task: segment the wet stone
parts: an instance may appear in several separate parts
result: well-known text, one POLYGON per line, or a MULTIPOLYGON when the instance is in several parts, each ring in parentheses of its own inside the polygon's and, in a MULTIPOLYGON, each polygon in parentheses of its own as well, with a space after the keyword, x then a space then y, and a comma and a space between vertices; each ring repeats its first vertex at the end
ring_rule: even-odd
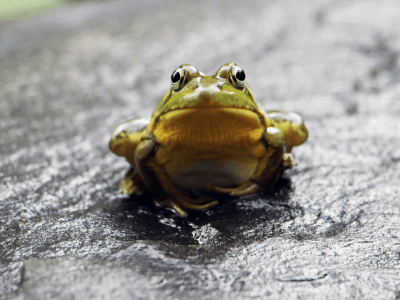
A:
POLYGON ((259 299, 398 299, 400 294, 400 203, 400 122, 400 3, 394 0, 374 1, 291 1, 286 2, 242 1, 117 1, 77 2, 44 15, 2 24, 0 28, 0 299, 259 299), (219 197, 219 205, 206 211, 190 212, 189 218, 181 218, 171 210, 156 206, 148 195, 126 197, 118 193, 118 185, 128 167, 127 162, 109 153, 108 143, 112 130, 121 122, 132 118, 149 116, 158 101, 170 86, 171 71, 188 62, 209 75, 223 64, 232 61, 242 67, 256 96, 266 110, 280 109, 299 113, 304 118, 310 133, 308 142, 293 152, 301 163, 283 177, 271 191, 239 198, 219 197))

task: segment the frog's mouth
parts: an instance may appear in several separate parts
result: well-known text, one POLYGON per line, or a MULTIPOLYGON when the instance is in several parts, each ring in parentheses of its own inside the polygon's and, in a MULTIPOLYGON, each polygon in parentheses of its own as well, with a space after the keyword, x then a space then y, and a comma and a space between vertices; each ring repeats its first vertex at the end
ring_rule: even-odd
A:
POLYGON ((206 107, 208 109, 198 107, 194 108, 188 108, 171 111, 161 115, 154 131, 154 135, 161 144, 168 146, 200 147, 206 145, 238 147, 247 148, 259 141, 264 132, 265 126, 257 113, 247 109, 227 107, 206 107))

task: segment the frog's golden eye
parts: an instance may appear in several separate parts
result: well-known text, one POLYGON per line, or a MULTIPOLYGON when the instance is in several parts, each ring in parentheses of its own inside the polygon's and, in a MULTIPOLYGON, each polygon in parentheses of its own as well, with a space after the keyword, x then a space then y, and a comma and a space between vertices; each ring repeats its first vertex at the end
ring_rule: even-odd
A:
POLYGON ((245 80, 246 76, 244 71, 239 67, 235 65, 234 64, 231 68, 230 73, 230 81, 232 85, 236 88, 241 90, 242 89, 245 87, 245 80))
POLYGON ((186 73, 184 68, 178 68, 172 73, 171 78, 171 82, 172 88, 175 92, 180 90, 183 86, 185 82, 186 73))

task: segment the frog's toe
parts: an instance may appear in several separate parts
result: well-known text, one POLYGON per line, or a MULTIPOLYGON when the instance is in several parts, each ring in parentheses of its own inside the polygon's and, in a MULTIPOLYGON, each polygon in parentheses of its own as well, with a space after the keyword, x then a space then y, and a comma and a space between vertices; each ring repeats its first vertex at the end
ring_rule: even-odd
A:
POLYGON ((161 201, 155 200, 155 203, 162 206, 168 207, 172 209, 181 216, 183 217, 187 217, 188 215, 186 211, 182 209, 181 205, 174 199, 172 199, 171 197, 163 201, 161 201))
POLYGON ((125 179, 121 181, 119 188, 120 192, 125 195, 129 195, 133 193, 137 190, 137 188, 134 183, 133 180, 129 179, 125 179))
POLYGON ((124 180, 120 183, 119 190, 122 194, 127 195, 135 194, 139 196, 143 194, 146 191, 145 188, 136 182, 132 180, 124 180))
POLYGON ((119 190, 120 192, 125 195, 129 195, 133 193, 133 182, 130 180, 124 180, 120 182, 119 190))
POLYGON ((186 211, 182 208, 197 210, 202 210, 207 209, 218 204, 218 201, 211 201, 214 199, 210 198, 206 198, 198 199, 194 200, 189 198, 180 196, 178 197, 171 196, 166 199, 167 200, 161 201, 156 200, 155 203, 164 206, 171 208, 182 217, 187 217, 188 215, 186 211), (205 203, 207 204, 202 204, 205 203))
POLYGON ((237 189, 233 188, 224 188, 213 186, 208 186, 205 188, 209 191, 218 193, 223 194, 229 194, 237 189))
POLYGON ((212 191, 219 193, 228 194, 232 196, 237 196, 237 197, 255 193, 259 192, 264 191, 264 188, 260 185, 254 182, 250 181, 246 182, 247 183, 242 184, 235 188, 226 188, 212 187, 208 187, 209 190, 212 191))
POLYGON ((215 201, 215 199, 210 197, 204 197, 206 198, 195 199, 191 199, 187 198, 187 201, 192 204, 200 204, 209 203, 215 201))
POLYGON ((290 153, 284 153, 283 156, 283 166, 287 169, 288 169, 292 168, 298 165, 298 160, 290 153))
POLYGON ((185 208, 196 210, 202 210, 207 209, 218 204, 218 201, 210 201, 211 198, 207 198, 199 199, 194 200, 189 198, 183 197, 178 197, 177 199, 179 203, 179 204, 185 208), (203 203, 205 202, 209 202, 205 204, 200 204, 198 203, 203 203))
POLYGON ((233 196, 239 197, 242 196, 256 193, 261 192, 265 190, 262 186, 256 183, 251 183, 250 185, 241 189, 237 189, 231 192, 230 195, 233 196))
POLYGON ((120 192, 125 195, 132 195, 130 194, 142 195, 146 190, 146 189, 141 179, 136 172, 135 174, 132 168, 126 173, 125 177, 121 182, 119 188, 120 192))

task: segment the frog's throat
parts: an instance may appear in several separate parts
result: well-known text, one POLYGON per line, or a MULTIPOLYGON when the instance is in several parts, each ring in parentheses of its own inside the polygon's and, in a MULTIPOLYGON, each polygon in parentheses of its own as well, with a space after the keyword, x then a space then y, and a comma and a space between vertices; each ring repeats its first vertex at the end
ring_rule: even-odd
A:
POLYGON ((266 120, 256 113, 250 110, 234 108, 211 108, 209 109, 189 108, 171 111, 161 116, 153 133, 159 143, 166 147, 192 147, 196 148, 209 147, 226 147, 247 148, 252 146, 259 141, 267 126, 266 120))

